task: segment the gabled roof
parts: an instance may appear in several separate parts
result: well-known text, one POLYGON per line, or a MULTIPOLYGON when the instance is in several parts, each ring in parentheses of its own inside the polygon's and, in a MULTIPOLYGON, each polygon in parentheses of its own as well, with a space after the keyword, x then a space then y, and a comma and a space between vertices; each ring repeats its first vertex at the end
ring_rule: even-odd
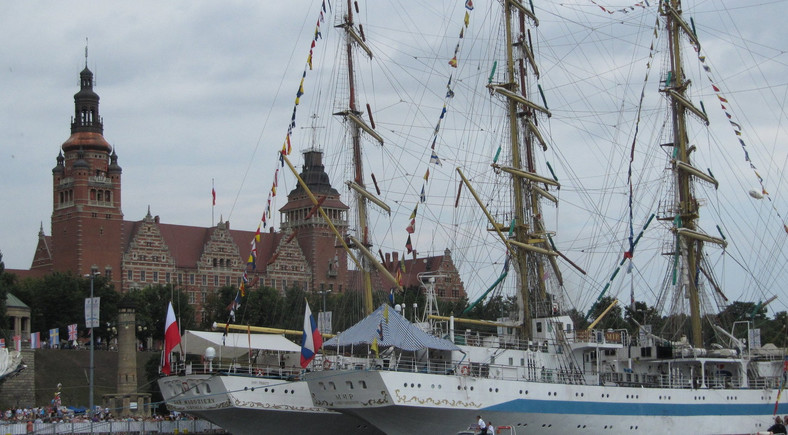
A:
POLYGON ((213 228, 196 227, 181 225, 157 223, 158 227, 164 241, 169 249, 170 253, 173 257, 176 267, 190 268, 194 268, 198 263, 202 254, 205 243, 210 239, 210 235, 213 228))
MULTIPOLYGON (((217 231, 217 227, 200 227, 161 223, 156 224, 177 268, 194 268, 200 260, 204 247, 210 240, 213 233, 217 231)), ((261 236, 261 241, 257 245, 258 261, 267 262, 271 257, 282 236, 281 233, 263 232, 261 236)), ((244 263, 247 259, 251 248, 250 244, 255 235, 256 231, 235 230, 228 230, 233 241, 238 246, 240 258, 244 263)), ((130 243, 144 221, 124 221, 124 251, 128 250, 130 243)))
POLYGON ((415 351, 427 348, 439 350, 460 350, 455 344, 450 341, 426 333, 410 322, 388 305, 383 304, 369 316, 324 343, 324 347, 333 349, 364 345, 371 346, 374 340, 379 348, 383 348, 393 346, 404 351, 415 351))

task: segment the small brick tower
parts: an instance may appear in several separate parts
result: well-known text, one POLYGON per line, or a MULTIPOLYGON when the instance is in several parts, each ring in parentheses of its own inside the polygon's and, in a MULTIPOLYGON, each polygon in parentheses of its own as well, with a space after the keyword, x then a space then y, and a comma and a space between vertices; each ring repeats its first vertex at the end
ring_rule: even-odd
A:
POLYGON ((136 316, 135 307, 132 303, 121 303, 118 308, 118 371, 117 394, 109 394, 104 396, 104 406, 110 408, 115 415, 120 416, 146 417, 150 415, 150 394, 137 392, 138 388, 137 367, 136 359, 137 343, 135 331, 136 316))

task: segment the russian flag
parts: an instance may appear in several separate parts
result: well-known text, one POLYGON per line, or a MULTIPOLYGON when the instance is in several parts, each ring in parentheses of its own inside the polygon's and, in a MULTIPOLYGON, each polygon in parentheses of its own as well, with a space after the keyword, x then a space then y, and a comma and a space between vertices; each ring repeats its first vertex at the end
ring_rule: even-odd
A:
POLYGON ((41 346, 40 336, 40 332, 36 332, 31 334, 30 339, 30 348, 33 349, 39 349, 41 346))
POLYGON ((302 368, 306 368, 313 359, 314 359, 315 355, 322 345, 322 337, 317 327, 317 324, 312 314, 307 301, 306 305, 304 321, 304 326, 301 345, 301 354, 300 363, 302 368))

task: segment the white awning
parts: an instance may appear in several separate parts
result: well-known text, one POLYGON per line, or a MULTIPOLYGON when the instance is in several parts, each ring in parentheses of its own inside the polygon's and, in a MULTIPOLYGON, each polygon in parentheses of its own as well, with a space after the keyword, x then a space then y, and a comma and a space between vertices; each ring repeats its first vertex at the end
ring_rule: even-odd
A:
MULTIPOLYGON (((301 347, 281 335, 253 333, 249 334, 243 333, 228 333, 223 341, 223 332, 212 332, 187 330, 181 340, 185 353, 203 355, 207 347, 214 347, 218 357, 221 353, 222 358, 235 358, 248 353, 249 349, 256 350, 264 350, 284 352, 300 352, 301 347)), ((175 351, 181 351, 177 345, 175 351)))

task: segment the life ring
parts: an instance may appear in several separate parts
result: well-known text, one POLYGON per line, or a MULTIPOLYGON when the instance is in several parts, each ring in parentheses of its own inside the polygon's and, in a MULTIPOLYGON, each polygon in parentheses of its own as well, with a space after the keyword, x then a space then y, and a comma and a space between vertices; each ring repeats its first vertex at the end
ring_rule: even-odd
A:
POLYGON ((255 373, 256 376, 260 377, 264 376, 264 373, 262 369, 258 368, 255 373))
POLYGON ((329 359, 324 359, 323 362, 323 368, 324 370, 328 370, 331 369, 332 363, 329 359))
POLYGON ((468 376, 470 373, 470 369, 469 365, 464 365, 460 366, 460 374, 464 376, 468 376))

